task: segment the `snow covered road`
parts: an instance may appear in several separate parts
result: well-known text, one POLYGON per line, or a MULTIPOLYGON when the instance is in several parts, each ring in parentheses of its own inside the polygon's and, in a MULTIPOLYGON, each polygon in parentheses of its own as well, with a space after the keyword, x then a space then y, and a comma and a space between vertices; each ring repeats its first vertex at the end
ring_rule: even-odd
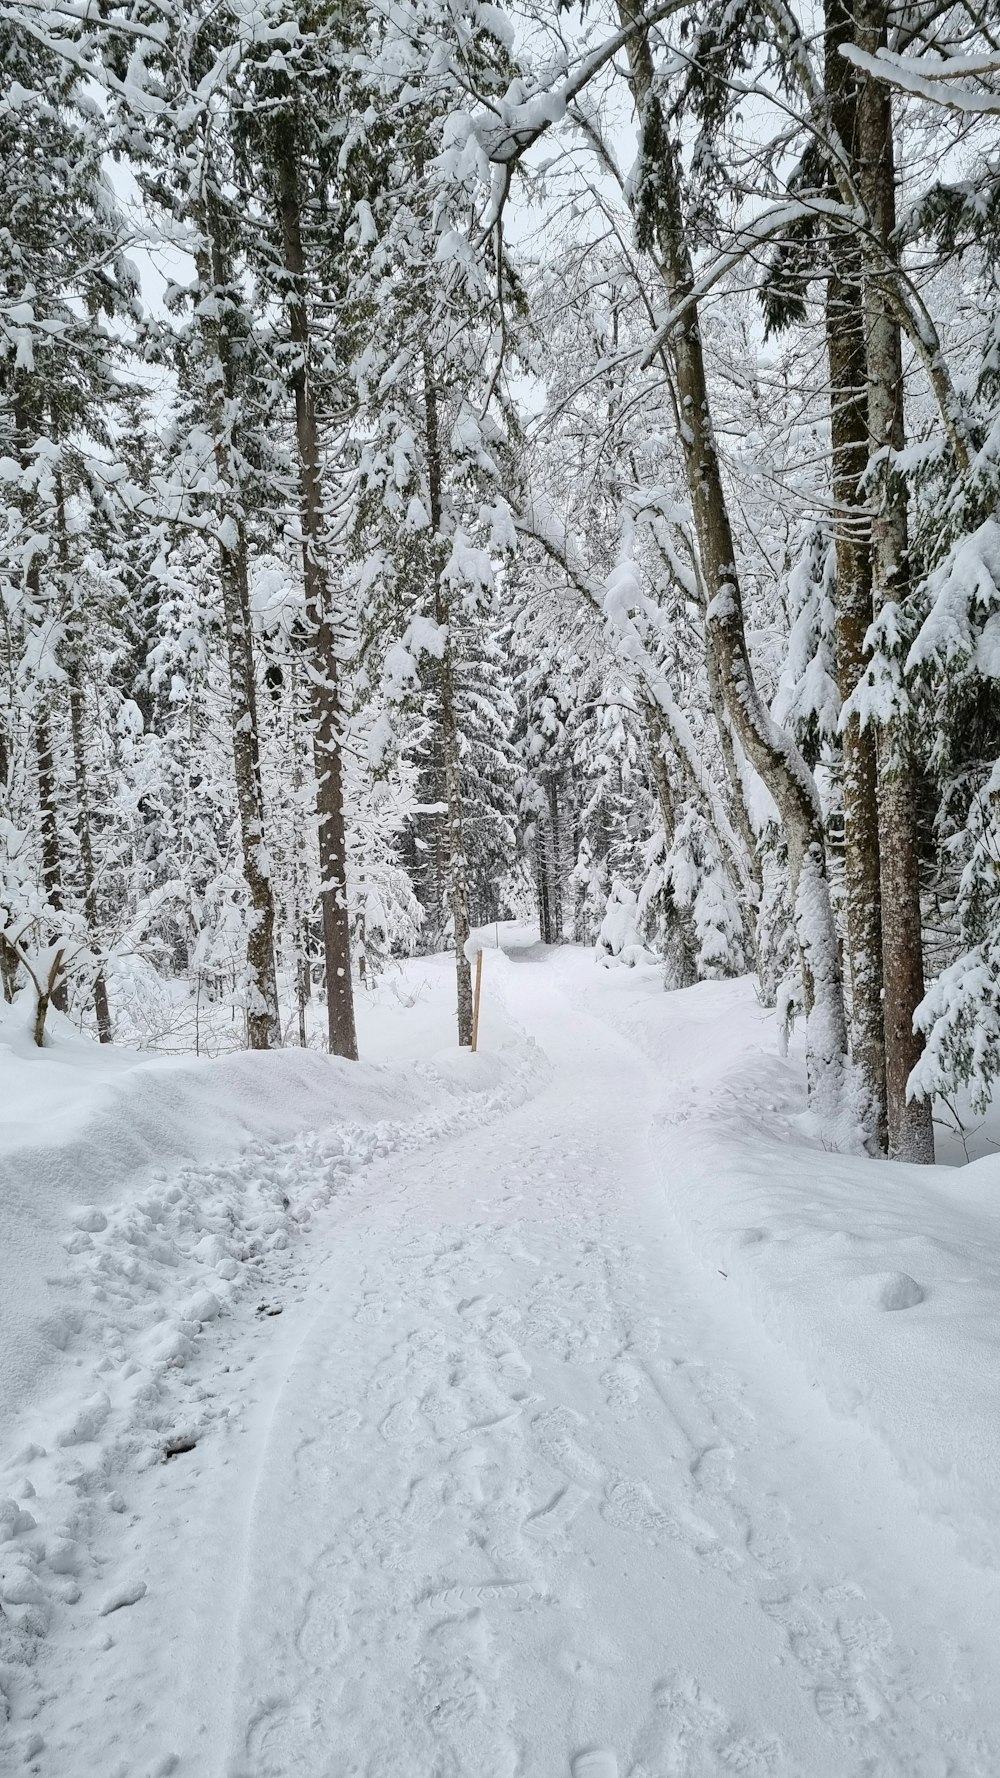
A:
POLYGON ((1000 1771, 996 1686, 997 1576, 960 1558, 949 1530, 922 1520, 883 1450, 854 1422, 835 1418, 796 1366, 750 1322, 727 1286, 687 1253, 670 1212, 670 1183, 657 1168, 657 1131, 672 1090, 630 1042, 584 1008, 582 962, 529 953, 505 966, 507 1007, 548 1053, 554 1074, 533 1100, 421 1151, 379 1159, 316 1219, 257 1314, 221 1323, 196 1385, 228 1406, 215 1438, 134 1480, 131 1569, 118 1552, 116 1574, 143 1574, 146 1596, 103 1619, 99 1633, 55 1642, 72 1689, 50 1708, 44 1745, 26 1767, 59 1778, 610 1778, 756 1774, 763 1778, 927 1778, 1000 1771))

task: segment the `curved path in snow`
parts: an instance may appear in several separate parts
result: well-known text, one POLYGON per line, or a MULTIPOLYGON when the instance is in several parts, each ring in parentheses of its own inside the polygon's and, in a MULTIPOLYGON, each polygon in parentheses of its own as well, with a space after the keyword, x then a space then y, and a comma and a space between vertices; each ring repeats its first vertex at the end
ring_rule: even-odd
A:
POLYGON ((245 1401, 247 1430, 214 1469, 166 1466, 151 1481, 176 1609, 158 1644, 146 1628, 122 1674, 136 1694, 128 1707, 149 1758, 130 1763, 127 1723, 116 1766, 80 1749, 81 1773, 239 1778, 688 1778, 730 1773, 769 1778, 922 1778, 996 1773, 995 1581, 957 1558, 946 1532, 922 1522, 880 1450, 857 1426, 836 1420, 791 1364, 687 1254, 669 1213, 670 1181, 656 1169, 657 1117, 669 1112, 670 1084, 567 990, 560 965, 531 952, 508 966, 507 1005, 552 1060, 553 1079, 529 1104, 426 1152, 376 1162, 348 1199, 320 1215, 298 1250, 283 1315, 256 1361, 234 1329, 213 1387, 245 1401))
POLYGON ((863 1438, 790 1390, 778 1357, 706 1304, 706 1280, 679 1253, 654 1155, 656 1111, 669 1091, 632 1047, 560 993, 551 968, 535 954, 514 965, 507 1001, 556 1065, 552 1085, 501 1123, 373 1177, 366 1212, 338 1231, 325 1305, 291 1365, 274 1411, 253 1504, 229 1774, 250 1777, 506 1778, 622 1775, 922 1773, 976 1769, 976 1704, 963 1711, 948 1673, 957 1656, 930 1599, 920 1622, 919 1540, 928 1536, 863 1438), (901 1536, 904 1572, 893 1577, 885 1541, 901 1536))

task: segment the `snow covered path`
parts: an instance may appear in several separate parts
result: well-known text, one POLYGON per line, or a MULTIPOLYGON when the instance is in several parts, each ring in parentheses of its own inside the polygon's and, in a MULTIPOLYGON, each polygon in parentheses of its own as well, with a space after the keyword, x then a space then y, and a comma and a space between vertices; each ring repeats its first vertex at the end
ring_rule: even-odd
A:
POLYGON ((149 1579, 148 1597, 108 1620, 115 1635, 75 1653, 77 1691, 41 1771, 58 1778, 569 1778, 661 1778, 736 1773, 771 1778, 925 1778, 999 1770, 995 1673, 998 1577, 957 1557, 951 1533, 920 1518, 882 1450, 853 1422, 836 1420, 796 1368, 749 1323, 726 1289, 682 1249, 655 1159, 658 1123, 671 1095, 631 1043, 585 1010, 571 972, 532 953, 508 967, 507 1003, 555 1065, 549 1085, 497 1122, 373 1164, 349 1196, 320 1213, 288 1267, 279 1316, 219 1330, 212 1390, 230 1397, 236 1430, 214 1455, 207 1444, 135 1481, 135 1559, 149 1579))

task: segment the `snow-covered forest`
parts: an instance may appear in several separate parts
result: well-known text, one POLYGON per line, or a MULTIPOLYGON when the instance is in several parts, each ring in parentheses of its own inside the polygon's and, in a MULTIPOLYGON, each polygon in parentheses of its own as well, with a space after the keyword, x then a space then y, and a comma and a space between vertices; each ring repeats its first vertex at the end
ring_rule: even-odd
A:
POLYGON ((59 1778, 987 1778, 999 1774, 1000 1076, 1000 10, 989 0, 343 0, 0 0, 0 1771, 59 1778))
POLYGON ((67 7, 6 0, 0 25, 5 276, 2 306, 3 579, 0 874, 4 997, 25 996, 41 1037, 47 1002, 102 1038, 177 1049, 320 1043, 356 1054, 354 1001, 393 958, 455 945, 460 1042, 470 1040, 469 927, 538 910, 543 934, 662 958, 667 986, 754 972, 764 1001, 806 1024, 811 1092, 832 1129, 862 1128, 870 1152, 930 1159, 932 1097, 987 1099, 1000 1055, 997 626, 1000 621, 997 57, 988 8, 752 4, 510 8, 443 1, 298 12, 280 3, 67 7))

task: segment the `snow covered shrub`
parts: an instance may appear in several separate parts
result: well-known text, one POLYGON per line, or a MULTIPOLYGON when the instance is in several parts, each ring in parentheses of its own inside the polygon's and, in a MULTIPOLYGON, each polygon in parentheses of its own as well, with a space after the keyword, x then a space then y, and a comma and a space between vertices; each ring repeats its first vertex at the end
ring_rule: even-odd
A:
POLYGON ((681 815, 666 861, 673 898, 678 907, 689 911, 698 947, 696 965, 699 979, 714 980, 741 974, 747 966, 743 945, 743 924, 715 835, 701 813, 691 806, 681 815))
POLYGON ((915 1022, 926 1038, 925 1052, 910 1078, 909 1091, 915 1097, 950 1096, 960 1084, 969 1088, 974 1109, 981 1113, 989 1105, 993 1083, 1000 1074, 1000 760, 994 766, 984 790, 973 799, 965 827, 951 842, 952 853, 966 859, 960 875, 956 910, 962 954, 938 975, 915 1014, 915 1022))
POLYGON ((906 670, 919 696, 922 689, 934 724, 933 765, 943 787, 936 825, 941 839, 941 872, 949 887, 949 919, 957 950, 929 988, 915 1015, 915 1025, 926 1037, 926 1050, 908 1082, 911 1097, 950 1096, 959 1087, 968 1087, 977 1111, 988 1105, 992 1084, 1000 1074, 1000 761, 995 758, 999 733, 996 714, 996 683, 1000 676, 1000 525, 992 518, 958 540, 923 585, 926 615, 907 657, 906 670))
POLYGON ((810 527, 799 557, 787 578, 787 596, 791 625, 786 644, 786 653, 771 711, 777 721, 793 734, 809 764, 815 764, 824 743, 837 737, 841 703, 836 677, 835 610, 836 584, 836 555, 833 543, 820 527, 810 527))
POLYGON ((789 896, 789 883, 784 844, 778 829, 771 827, 760 844, 761 892, 757 913, 755 936, 756 963, 761 999, 764 1006, 781 1008, 790 994, 801 1000, 800 966, 795 943, 789 896))
POLYGON ((590 842, 585 835, 580 838, 576 862, 568 878, 567 886, 572 900, 573 916, 572 934, 575 942, 583 944, 596 941, 595 934, 599 929, 607 903, 608 889, 605 861, 595 858, 590 842))
POLYGON ((632 967, 641 962, 651 962, 655 960, 640 940, 638 898, 636 893, 616 878, 613 883, 597 943, 596 960, 607 968, 614 961, 632 967))

